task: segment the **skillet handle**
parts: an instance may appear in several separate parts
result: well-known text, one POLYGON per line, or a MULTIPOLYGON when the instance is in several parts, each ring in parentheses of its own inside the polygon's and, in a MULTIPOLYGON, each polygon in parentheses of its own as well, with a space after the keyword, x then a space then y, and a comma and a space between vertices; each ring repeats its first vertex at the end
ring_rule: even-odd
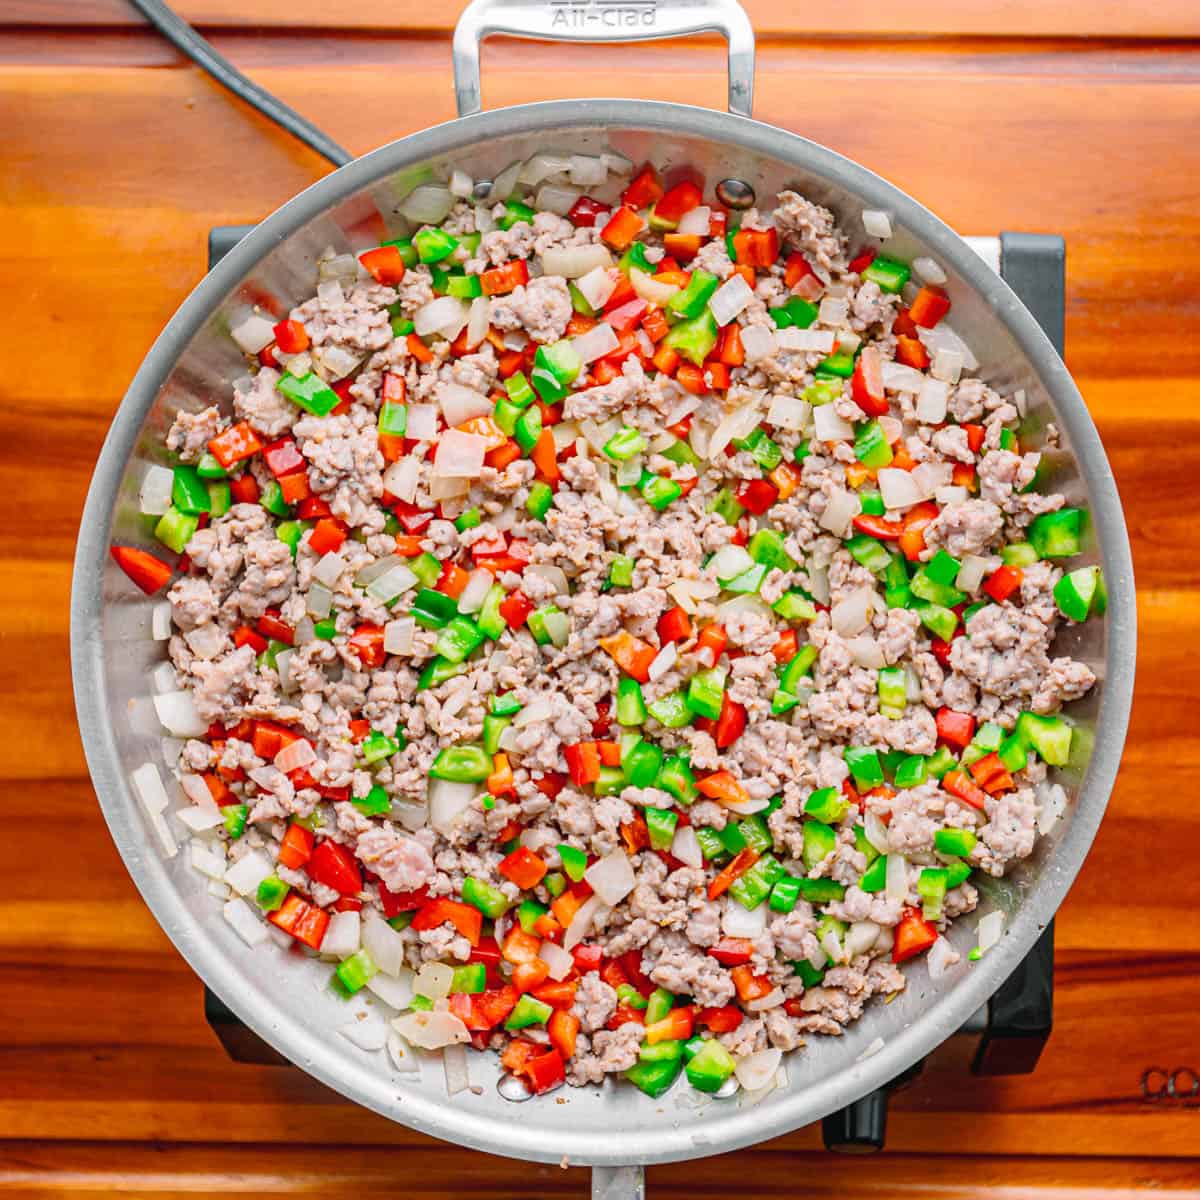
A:
POLYGON ((644 1169, 640 1166, 623 1166, 621 1167, 594 1167, 592 1171, 591 1184, 591 1200, 646 1200, 644 1169))
POLYGON ((540 40, 579 42, 622 42, 652 40, 708 32, 722 33, 728 44, 728 108, 732 114, 752 116, 755 47, 753 30, 747 15, 737 0, 472 0, 457 22, 452 48, 458 116, 467 116, 481 110, 479 47, 484 38, 498 33, 540 40))

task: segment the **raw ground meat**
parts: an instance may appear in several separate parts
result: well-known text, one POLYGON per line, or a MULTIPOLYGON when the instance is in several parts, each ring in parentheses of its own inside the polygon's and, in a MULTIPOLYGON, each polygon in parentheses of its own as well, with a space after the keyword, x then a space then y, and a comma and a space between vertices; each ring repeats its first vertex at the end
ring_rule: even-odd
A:
MULTIPOLYGON (((822 305, 810 332, 896 359, 895 318, 911 299, 848 267, 852 245, 828 209, 786 190, 771 213, 743 212, 739 239, 779 237, 780 261, 759 269, 734 329, 766 345, 751 363, 705 348, 701 381, 660 352, 676 344, 664 325, 637 326, 646 303, 629 287, 585 317, 584 282, 545 273, 543 255, 570 246, 601 263, 607 216, 585 226, 554 213, 515 214, 503 204, 456 203, 442 228, 463 242, 435 267, 420 263, 386 286, 331 249, 320 257, 320 292, 290 310, 311 343, 300 355, 252 360, 226 405, 199 396, 176 414, 165 442, 180 463, 196 463, 221 431, 241 420, 272 452, 231 466, 236 503, 196 518, 182 573, 165 593, 175 629, 166 646, 176 681, 196 708, 177 765, 188 795, 248 816, 240 837, 233 816, 198 836, 232 863, 262 854, 296 901, 332 913, 345 907, 327 860, 340 853, 361 872, 361 889, 346 898, 393 918, 406 967, 486 959, 489 995, 510 979, 524 939, 548 935, 602 961, 569 973, 546 946, 549 987, 575 989, 555 1019, 515 1035, 545 1054, 579 1021, 565 1079, 580 1086, 629 1069, 640 1057, 645 996, 656 987, 699 1009, 743 1004, 736 954, 771 1004, 719 1038, 735 1056, 839 1034, 872 1000, 902 990, 906 979, 891 959, 897 925, 920 921, 920 872, 941 863, 934 838, 948 828, 977 836, 966 863, 995 876, 1032 854, 1051 782, 1038 755, 986 793, 931 775, 912 787, 892 786, 901 759, 938 750, 940 709, 1011 734, 1022 712, 1050 717, 1096 683, 1090 665, 1052 652, 1061 617, 1053 590, 1073 563, 1029 562, 1003 601, 975 585, 962 605, 947 597, 956 626, 948 644, 932 634, 920 584, 886 592, 878 550, 896 552, 896 527, 869 546, 870 521, 903 521, 906 509, 851 520, 885 477, 857 461, 853 436, 817 439, 812 405, 859 427, 871 402, 851 382, 814 385, 825 352, 790 346, 770 312, 795 296, 822 305), (759 837, 787 876, 821 881, 837 898, 746 912, 751 873, 721 893, 714 880, 746 839, 759 837), (410 335, 406 326, 450 284, 524 259, 527 282, 483 280, 486 338, 410 335), (462 475, 441 475, 436 443, 464 388, 481 400, 476 415, 452 420, 487 446, 462 475), (545 364, 609 316, 621 350, 583 363, 558 398, 545 364), (335 388, 327 416, 301 410, 278 389, 286 371, 335 388), (905 897, 863 887, 873 847, 904 858, 905 897), (687 707, 698 671, 713 669, 719 704, 706 719, 687 707), (650 715, 618 718, 617 691, 635 676, 650 715), (851 775, 847 746, 875 752, 887 779, 851 775), (831 841, 814 852, 812 795, 824 787, 831 841), (384 398, 407 407, 405 436, 379 437, 384 398), (601 863, 620 867, 624 895, 604 903, 601 863), (670 763, 635 775, 640 738, 670 763), (615 435, 640 446, 627 465, 605 449, 615 435), (823 961, 825 975, 806 988, 794 965, 823 961), (728 417, 738 425, 736 444, 709 449, 728 417), (650 485, 680 492, 660 508, 645 503, 650 485), (676 801, 687 768, 704 793, 676 801), (905 703, 892 710, 880 697, 899 679, 905 703), (576 883, 572 850, 587 857, 587 883, 576 883), (484 889, 494 920, 463 899, 484 889), (544 402, 533 408, 520 389, 531 377, 544 402), (807 611, 789 622, 777 610, 791 603, 807 611), (492 407, 508 394, 524 409, 492 407)), ((921 426, 911 392, 887 392, 881 434, 910 455, 938 512, 904 548, 909 577, 933 560, 980 558, 989 581, 1007 544, 1037 539, 1029 524, 1066 501, 1031 489, 1042 453, 1009 440, 1020 406, 968 372, 947 390, 947 421, 921 426)), ((737 282, 725 237, 710 236, 682 267, 737 282)), ((947 892, 937 931, 980 902, 969 880, 947 892)), ((502 1051, 514 1035, 479 1025, 479 1043, 502 1051)), ((669 253, 658 231, 641 232, 650 264, 669 253)), ((455 996, 450 1011, 474 1013, 474 993, 455 996)))

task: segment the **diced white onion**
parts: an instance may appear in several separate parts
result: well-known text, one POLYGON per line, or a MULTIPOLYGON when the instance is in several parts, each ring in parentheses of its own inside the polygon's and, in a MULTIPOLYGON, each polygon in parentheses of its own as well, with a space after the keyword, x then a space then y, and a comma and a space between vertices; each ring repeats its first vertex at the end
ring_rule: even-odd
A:
POLYGON ((447 1096, 453 1096, 469 1089, 471 1085, 469 1071, 468 1051, 465 1045, 453 1044, 444 1047, 442 1054, 447 1096))
POLYGON ((658 281, 646 272, 634 267, 630 271, 630 281, 637 295, 649 303, 663 306, 681 290, 677 284, 658 281))
POLYGON ((848 960, 852 960, 856 957, 869 951, 875 944, 881 927, 873 922, 864 920, 852 924, 845 937, 843 950, 848 960))
POLYGON ((908 892, 908 864, 904 855, 896 853, 889 853, 887 857, 885 880, 885 893, 888 899, 902 901, 906 899, 908 892))
POLYGON ((708 565, 715 573, 718 580, 723 582, 733 579, 754 567, 754 560, 744 547, 732 543, 728 543, 719 548, 710 560, 708 565))
POLYGON ((170 693, 177 688, 178 680, 173 663, 169 661, 163 661, 153 668, 150 674, 150 680, 153 691, 160 693, 170 693))
POLYGON ((661 678, 674 667, 678 655, 676 642, 668 642, 660 650, 651 663, 648 669, 648 676, 651 681, 656 681, 661 678))
POLYGON ((847 957, 836 932, 830 929, 823 934, 820 939, 821 946, 830 960, 836 963, 844 962, 847 957))
POLYGON ((690 614, 697 611, 697 601, 715 598, 719 593, 719 585, 709 580, 680 579, 668 586, 667 590, 674 600, 690 614))
POLYGON ((389 466, 383 475, 383 486, 389 493, 406 502, 410 503, 414 500, 418 484, 421 465, 420 459, 409 454, 389 466))
POLYGON ((431 1050, 469 1041, 470 1034, 462 1020, 448 1011, 431 1010, 408 1013, 393 1019, 392 1025, 396 1032, 417 1047, 431 1050))
POLYGON ((468 317, 468 307, 462 299, 448 295, 437 297, 418 308, 413 317, 415 334, 421 337, 437 333, 452 341, 465 325, 468 317))
POLYGON ((972 593, 979 589, 989 564, 989 559, 973 554, 965 556, 954 584, 959 590, 972 593))
POLYGON ((944 380, 929 378, 924 380, 917 395, 915 414, 918 421, 928 424, 939 424, 945 419, 949 389, 948 385, 944 380))
POLYGON ((257 314, 252 314, 230 330, 231 337, 246 354, 254 355, 274 341, 274 328, 272 322, 257 314))
POLYGON ((365 589, 367 595, 383 604, 387 604, 411 588, 418 582, 418 578, 408 566, 400 565, 393 568, 384 575, 374 581, 365 589))
POLYGON ((814 435, 820 441, 842 441, 854 438, 854 427, 836 412, 833 404, 818 405, 812 412, 814 435))
POLYGON ((519 160, 510 164, 496 175, 488 195, 488 200, 492 205, 509 199, 513 193, 524 161, 519 160))
POLYGON ((487 449, 487 439, 479 435, 465 433, 456 429, 449 429, 442 434, 436 449, 433 472, 434 477, 467 479, 480 477, 483 467, 483 462, 487 449))
POLYGON ((407 413, 406 436, 413 440, 424 441, 431 441, 436 437, 438 428, 438 406, 431 404, 409 404, 407 413))
POLYGON ((362 944, 381 972, 393 977, 399 977, 404 966, 404 954, 405 944, 402 935, 394 929, 375 910, 367 910, 362 928, 362 944))
POLYGON ((323 348, 318 352, 320 356, 320 365, 326 378, 333 381, 343 378, 351 373, 362 361, 363 355, 353 354, 341 347, 336 345, 323 348))
POLYGON ((383 1049, 390 1034, 385 1020, 380 1014, 370 1013, 336 1027, 336 1032, 360 1049, 373 1053, 383 1049))
POLYGON ((636 881, 633 869, 627 856, 623 850, 617 849, 590 866, 585 872, 584 877, 602 903, 611 907, 621 902, 634 888, 636 881))
POLYGON ((151 465, 142 480, 139 490, 139 506, 142 513, 148 515, 163 515, 171 505, 173 488, 174 474, 170 469, 157 465, 151 465))
POLYGON ((867 841, 880 853, 886 853, 888 848, 888 840, 887 827, 877 812, 872 810, 867 812, 864 822, 864 833, 867 841))
POLYGON ((490 314, 490 303, 488 297, 478 296, 473 299, 468 308, 468 317, 465 336, 467 348, 473 350, 480 345, 488 333, 490 314))
POLYGON ((863 586, 853 591, 833 605, 830 615, 833 629, 841 636, 847 638, 854 637, 870 625, 877 603, 877 595, 873 588, 863 586))
POLYGON ((839 326, 845 322, 849 311, 849 304, 845 297, 829 295, 823 297, 818 310, 818 320, 822 325, 839 326))
POLYGON ((929 949, 926 958, 926 962, 929 978, 935 980, 942 978, 959 958, 958 954, 944 937, 939 935, 929 949))
POLYGON ((548 965, 551 979, 562 980, 570 973, 574 966, 573 958, 569 952, 552 942, 547 940, 543 941, 537 956, 548 965))
POLYGON ((223 915, 225 919, 248 946, 255 947, 266 941, 269 935, 266 926, 243 900, 234 898, 228 901, 223 907, 223 915))
POLYGON ((255 894, 262 881, 272 874, 274 869, 272 862, 259 850, 251 850, 226 870, 224 882, 240 895, 255 894))
POLYGON ((449 835, 458 819, 479 792, 479 788, 473 783, 436 779, 430 779, 428 789, 428 796, 430 823, 436 831, 445 835, 449 835))
POLYGON ((977 927, 977 935, 980 952, 985 953, 999 943, 1003 932, 1006 918, 1002 910, 996 909, 981 918, 977 927))
POLYGON ((551 643, 557 648, 561 649, 569 642, 571 631, 571 621, 569 615, 564 612, 559 611, 546 614, 544 621, 546 631, 550 637, 551 643))
POLYGON ((1067 806, 1067 794, 1060 784, 1045 781, 1038 785, 1035 796, 1037 801, 1038 809, 1036 820, 1038 831, 1043 836, 1048 835, 1065 813, 1067 806))
POLYGON ((611 149, 603 150, 600 157, 607 172, 617 176, 631 175, 634 165, 631 159, 620 153, 611 149))
POLYGON ((888 390, 910 392, 915 394, 919 393, 925 379, 923 372, 905 364, 889 360, 885 360, 882 364, 882 374, 884 387, 888 390))
POLYGON ((597 916, 609 910, 598 895, 593 895, 586 900, 575 913, 564 933, 563 944, 564 949, 569 951, 587 937, 597 916))
POLYGON ((471 176, 461 169, 456 168, 452 173, 449 183, 449 192, 458 199, 465 199, 471 196, 474 186, 474 182, 471 176))
POLYGON ((445 423, 449 426, 456 426, 476 417, 491 415, 495 404, 485 394, 453 382, 448 381, 440 384, 437 390, 437 396, 445 423))
POLYGON ((347 564, 338 551, 331 551, 322 556, 313 569, 313 579, 331 589, 337 584, 347 564))
POLYGON ((826 354, 832 352, 838 339, 833 331, 811 327, 807 329, 801 329, 794 327, 788 327, 775 331, 775 340, 780 349, 798 352, 810 352, 826 354))
POLYGON ((777 350, 777 343, 774 331, 765 325, 754 324, 744 326, 741 332, 741 338, 744 355, 747 363, 754 363, 770 356, 777 350))
POLYGON ((709 301, 709 308, 718 325, 723 326, 734 320, 754 299, 754 291, 740 274, 733 274, 716 289, 709 301))
POLYGON ((750 798, 745 800, 724 799, 718 802, 731 812, 741 816, 753 815, 766 809, 770 802, 768 798, 750 798))
POLYGON ((414 977, 414 988, 417 993, 436 1001, 449 995, 452 984, 454 971, 450 965, 439 962, 425 962, 414 977))
POLYGON ((747 437, 757 426, 761 418, 761 411, 757 403, 749 402, 726 414, 713 432, 707 448, 707 457, 710 461, 716 460, 733 440, 747 437))
MULTIPOLYGON (((411 1003, 413 995, 413 972, 401 965, 395 977, 385 971, 375 954, 370 951, 368 946, 368 951, 381 969, 367 981, 367 988, 386 1004, 397 1011, 407 1008, 411 1003)), ((368 935, 364 928, 364 942, 366 945, 368 935)), ((371 915, 386 925, 375 913, 371 915)), ((368 928, 371 923, 368 917, 368 928)), ((390 931, 396 935, 395 930, 390 931)))
MULTIPOLYGON (((190 861, 193 868, 210 879, 223 882, 226 866, 226 855, 220 842, 211 843, 199 838, 193 838, 190 843, 190 861)), ((193 810, 181 810, 185 812, 197 814, 196 820, 211 821, 213 815, 207 811, 193 810)), ((218 824, 224 819, 217 813, 218 824)), ((184 824, 191 827, 190 821, 185 819, 184 824)), ((206 828, 214 827, 210 823, 206 828)))
POLYGON ((782 1052, 775 1048, 768 1048, 748 1055, 737 1060, 734 1073, 739 1083, 748 1092, 758 1091, 772 1081, 782 1061, 782 1052))
POLYGON ((880 468, 877 477, 882 500, 887 510, 896 510, 908 508, 922 500, 921 491, 913 480, 910 472, 894 468, 880 468))
MULTIPOLYGON (((566 574, 561 568, 552 563, 537 563, 528 568, 527 574, 534 575, 546 580, 554 590, 554 595, 565 595, 569 593, 570 587, 566 574)), ((491 577, 490 572, 486 573, 491 577)))
POLYGON ((890 215, 886 211, 878 210, 862 210, 862 221, 864 229, 869 236, 886 240, 892 236, 892 227, 890 215))
POLYGON ((486 204, 476 204, 474 209, 475 215, 476 230, 481 233, 492 232, 497 226, 490 207, 486 204))
POLYGON ((548 275, 559 275, 569 279, 578 279, 586 277, 596 270, 604 270, 612 266, 612 257, 608 249, 600 242, 583 245, 574 245, 548 248, 542 255, 542 265, 544 273, 548 275))
POLYGON ((951 384, 958 383, 964 365, 962 355, 956 351, 942 348, 933 353, 930 371, 934 378, 951 384))
POLYGON ((856 1058, 855 1062, 860 1062, 872 1057, 885 1047, 885 1041, 881 1038, 877 1036, 856 1058))
POLYGON ((332 593, 328 587, 319 582, 313 582, 310 586, 306 596, 306 612, 319 620, 329 616, 332 609, 332 593))
POLYGON ((180 690, 153 696, 153 703, 159 721, 172 736, 185 739, 204 736, 209 724, 200 716, 191 693, 187 691, 180 690))
POLYGON ((691 235, 708 236, 711 223, 711 208, 707 206, 700 206, 690 210, 681 217, 677 227, 677 232, 684 235, 691 235))
POLYGON ((980 365, 967 343, 943 320, 932 328, 918 327, 918 335, 932 355, 940 351, 953 351, 961 355, 963 369, 974 370, 980 365))
POLYGON ((716 614, 718 622, 725 623, 736 615, 748 613, 754 613, 769 620, 772 616, 771 610, 757 595, 749 594, 743 594, 734 596, 717 607, 716 614))
MULTIPOLYGON (((317 289, 317 296, 322 308, 336 307, 345 303, 345 296, 342 286, 335 277, 331 276, 319 282, 317 289)), ((357 274, 358 265, 357 260, 353 260, 352 274, 348 278, 353 279, 357 274)), ((345 258, 354 258, 349 255, 345 258)))
POLYGON ((677 827, 674 836, 670 852, 673 857, 688 866, 696 868, 702 868, 704 862, 702 853, 695 830, 691 825, 677 827))
POLYGON ((928 256, 920 256, 912 260, 911 264, 913 271, 923 282, 935 285, 943 285, 947 279, 945 272, 937 262, 928 256))
POLYGON ((754 939, 763 933, 766 927, 769 910, 767 904, 761 904, 752 910, 748 910, 735 900, 731 899, 726 903, 721 919, 722 932, 728 936, 754 939))
POLYGON ((763 1012, 780 1006, 785 1003, 786 997, 781 988, 775 987, 766 995, 760 998, 746 1002, 745 1007, 749 1012, 763 1012))
POLYGON ((479 611, 494 581, 494 577, 490 571, 481 568, 472 571, 458 601, 458 612, 466 614, 471 614, 479 611))
POLYGON ((543 153, 536 153, 523 163, 518 175, 518 182, 532 186, 538 184, 553 175, 568 172, 570 168, 570 157, 543 153))
POLYGON ((161 641, 168 640, 172 633, 172 609, 169 601, 164 600, 154 603, 151 612, 151 636, 153 641, 161 641))
POLYGON ((522 729, 528 725, 548 720, 553 716, 554 711, 550 701, 543 697, 534 700, 522 707, 521 711, 517 713, 513 720, 513 728, 522 729))
POLYGON ((582 334, 576 336, 570 340, 583 363, 590 363, 610 353, 619 347, 619 340, 614 330, 607 323, 601 322, 582 334))
MULTIPOLYGON (((401 1074, 420 1075, 420 1061, 409 1043, 394 1029, 388 1032, 386 1044, 389 1060, 396 1071, 401 1074)), ((372 987, 373 980, 368 982, 368 988, 372 987)))
POLYGON ((345 959, 356 953, 360 947, 361 920, 360 913, 356 911, 334 912, 330 918, 320 949, 322 956, 340 959, 345 959))
POLYGON ((306 739, 301 737, 281 748, 273 761, 275 766, 285 774, 307 766, 316 760, 316 755, 310 742, 306 739))
POLYGON ((450 212, 454 202, 454 197, 449 189, 439 184, 422 184, 413 189, 400 205, 400 212, 407 219, 415 223, 435 225, 441 223, 450 212))
MULTIPOLYGON (((849 530, 852 519, 861 512, 861 502, 857 493, 838 488, 830 494, 825 510, 821 515, 818 523, 825 529, 839 537, 845 536, 849 530)), ((828 405, 817 410, 818 413, 828 405)))
POLYGON ((640 480, 643 467, 642 455, 636 455, 631 458, 617 464, 615 479, 618 487, 627 487, 635 484, 640 480))
POLYGON ((616 272, 597 265, 576 280, 576 286, 587 302, 595 310, 601 309, 615 290, 617 285, 616 272))
POLYGON ((940 487, 947 485, 951 482, 953 466, 950 462, 920 462, 910 473, 913 485, 917 488, 922 500, 931 498, 940 487))
POLYGON ((887 665, 883 650, 875 638, 867 636, 858 636, 850 639, 847 644, 852 658, 858 666, 871 669, 878 669, 887 665))
POLYGON ((560 185, 548 183, 539 188, 535 198, 534 207, 539 211, 549 211, 564 217, 571 209, 581 194, 578 190, 560 185))
POLYGON ((766 416, 767 423, 773 426, 794 431, 801 431, 808 422, 812 410, 810 404, 793 396, 778 394, 773 398, 766 416))
POLYGON ((217 656, 226 645, 226 635, 220 627, 210 623, 189 631, 182 636, 195 657, 208 661, 217 656))
POLYGON ((603 158, 573 153, 570 157, 568 171, 571 182, 583 187, 590 187, 604 183, 607 175, 607 168, 603 158))

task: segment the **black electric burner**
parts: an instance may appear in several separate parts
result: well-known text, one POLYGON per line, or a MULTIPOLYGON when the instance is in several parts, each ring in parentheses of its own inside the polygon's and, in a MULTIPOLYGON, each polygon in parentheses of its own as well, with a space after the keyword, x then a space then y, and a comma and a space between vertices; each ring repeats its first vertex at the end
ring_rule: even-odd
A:
MULTIPOLYGON (((985 1005, 954 1035, 978 1039, 971 1072, 983 1076, 1031 1074, 1050 1035, 1053 1021, 1053 925, 1051 921, 1028 955, 985 1005)), ((995 267, 1035 317, 1061 355, 1063 348, 1065 312, 1065 243, 1060 236, 1003 232, 998 238, 967 239, 986 262, 995 267)), ((822 1120, 823 1140, 828 1150, 851 1154, 874 1153, 884 1148, 889 1096, 908 1085, 922 1072, 921 1060, 896 1079, 822 1120)), ((287 1060, 249 1029, 208 988, 204 988, 205 1017, 233 1061, 267 1065, 289 1065, 287 1060)), ((254 226, 221 226, 211 229, 208 240, 209 270, 254 226)))

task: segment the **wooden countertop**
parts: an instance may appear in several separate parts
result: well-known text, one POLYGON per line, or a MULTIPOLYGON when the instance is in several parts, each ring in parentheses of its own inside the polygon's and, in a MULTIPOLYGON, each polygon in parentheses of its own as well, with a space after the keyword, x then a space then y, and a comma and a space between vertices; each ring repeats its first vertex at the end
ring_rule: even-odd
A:
MULTIPOLYGON (((1061 231, 1068 242, 1067 358, 1096 418, 1127 506, 1139 591, 1140 658, 1137 695, 1123 769, 1096 847, 1059 917, 1056 1029, 1036 1075, 978 1081, 966 1075, 965 1048, 949 1044, 893 1106, 888 1156, 867 1163, 822 1155, 816 1127, 737 1155, 649 1171, 651 1196, 957 1197, 1194 1195, 1200 1187, 1200 1098, 1146 1100, 1140 1083, 1147 1068, 1199 1068, 1200 900, 1200 808, 1192 792, 1200 762, 1190 670, 1199 648, 1200 540, 1193 511, 1200 469, 1200 54, 1200 8, 1191 0, 1132 6, 1125 0, 913 0, 813 6, 750 0, 759 40, 756 116, 827 143, 895 181, 964 232, 1061 231)), ((67 601, 73 541, 92 464, 118 400, 151 341, 204 269, 204 237, 211 224, 254 222, 325 171, 325 165, 181 61, 118 0, 0 0, 0 283, 8 355, 0 386, 7 421, 0 456, 9 501, 0 530, 0 694, 4 703, 5 885, 0 892, 0 1190, 16 1196, 334 1193, 373 1189, 412 1198, 586 1195, 586 1173, 492 1159, 432 1141, 353 1107, 295 1070, 232 1065, 202 1020, 200 986, 163 937, 128 880, 97 810, 75 731, 67 657, 67 601)), ((448 31, 461 3, 190 0, 180 5, 241 67, 358 152, 453 116, 448 31)), ((485 104, 615 93, 721 105, 725 65, 714 41, 610 49, 494 44, 484 52, 485 104)))

